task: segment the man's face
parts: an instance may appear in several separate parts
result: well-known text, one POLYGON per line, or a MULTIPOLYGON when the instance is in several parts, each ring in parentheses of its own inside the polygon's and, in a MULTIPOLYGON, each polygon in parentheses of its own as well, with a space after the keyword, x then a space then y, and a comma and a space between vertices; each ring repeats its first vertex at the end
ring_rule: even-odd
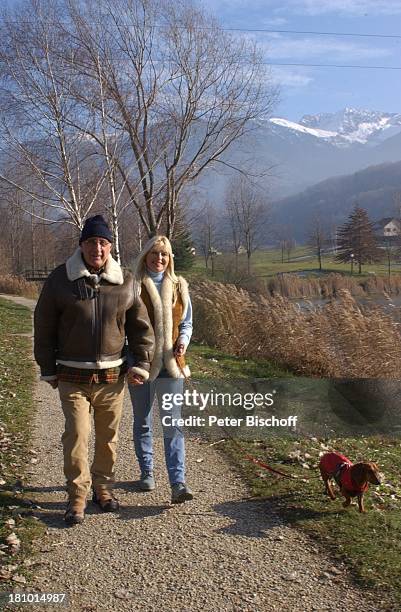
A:
POLYGON ((99 270, 105 265, 106 261, 110 254, 112 244, 107 239, 99 237, 91 237, 81 243, 81 248, 84 260, 89 267, 95 270, 99 270))

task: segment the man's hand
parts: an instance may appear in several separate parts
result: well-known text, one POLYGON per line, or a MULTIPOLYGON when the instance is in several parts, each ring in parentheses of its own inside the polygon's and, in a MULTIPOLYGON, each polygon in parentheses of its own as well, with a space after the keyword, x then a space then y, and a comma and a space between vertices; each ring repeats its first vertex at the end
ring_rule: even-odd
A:
POLYGON ((141 385, 145 382, 144 381, 143 377, 136 373, 130 369, 128 372, 127 379, 129 384, 136 385, 141 385))
POLYGON ((56 389, 58 386, 58 379, 54 379, 52 380, 47 380, 46 382, 54 389, 56 389))
POLYGON ((176 346, 174 350, 174 356, 176 357, 180 357, 184 355, 186 351, 186 348, 184 344, 182 343, 181 343, 177 345, 176 346))

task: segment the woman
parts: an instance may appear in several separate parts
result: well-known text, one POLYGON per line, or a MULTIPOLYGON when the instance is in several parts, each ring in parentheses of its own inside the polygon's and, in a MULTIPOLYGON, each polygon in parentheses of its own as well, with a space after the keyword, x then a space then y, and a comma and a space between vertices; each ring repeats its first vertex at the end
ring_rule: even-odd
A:
MULTIPOLYGON (((172 248, 169 240, 164 236, 155 236, 149 240, 137 258, 134 274, 137 281, 141 283, 141 296, 146 306, 154 329, 156 342, 155 353, 150 372, 149 382, 136 386, 129 386, 133 406, 134 422, 134 447, 141 471, 140 490, 149 491, 156 488, 153 473, 152 406, 156 392, 160 410, 162 405, 162 395, 168 393, 172 408, 162 416, 171 415, 172 419, 165 419, 170 422, 181 417, 181 405, 174 403, 174 395, 183 393, 183 379, 190 373, 183 359, 192 334, 192 309, 187 283, 184 278, 175 276, 172 248)), ((165 457, 172 493, 172 503, 181 503, 193 498, 193 494, 185 481, 185 450, 183 432, 177 425, 163 425, 163 430, 165 457)))

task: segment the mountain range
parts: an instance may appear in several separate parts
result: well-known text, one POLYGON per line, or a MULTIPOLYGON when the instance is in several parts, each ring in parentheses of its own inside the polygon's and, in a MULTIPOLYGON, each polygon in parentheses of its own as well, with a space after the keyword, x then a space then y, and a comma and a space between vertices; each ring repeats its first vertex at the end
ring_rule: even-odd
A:
MULTIPOLYGON (((315 136, 326 140, 339 147, 349 147, 353 144, 358 143, 374 146, 386 139, 401 132, 401 114, 347 108, 336 113, 327 113, 303 116, 298 123, 293 123, 287 126, 290 129, 305 131, 315 136)), ((269 121, 274 124, 281 124, 283 120, 273 118, 269 121)))
POLYGON ((237 167, 251 174, 275 212, 273 222, 279 225, 291 224, 295 230, 295 237, 302 241, 313 217, 319 211, 332 224, 342 223, 356 201, 367 208, 373 218, 393 215, 396 194, 401 192, 401 113, 394 113, 352 108, 346 108, 335 113, 305 115, 296 121, 275 117, 262 121, 255 121, 247 135, 230 149, 225 158, 226 169, 212 174, 207 173, 198 185, 208 200, 215 203, 217 208, 223 208, 226 188, 238 173, 226 168, 237 167))
POLYGON ((401 160, 401 114, 346 108, 339 112, 304 116, 297 122, 275 117, 266 122, 260 122, 252 137, 255 155, 259 160, 263 159, 272 169, 270 193, 273 198, 283 197, 299 192, 311 185, 327 178, 357 171, 372 165, 401 160))

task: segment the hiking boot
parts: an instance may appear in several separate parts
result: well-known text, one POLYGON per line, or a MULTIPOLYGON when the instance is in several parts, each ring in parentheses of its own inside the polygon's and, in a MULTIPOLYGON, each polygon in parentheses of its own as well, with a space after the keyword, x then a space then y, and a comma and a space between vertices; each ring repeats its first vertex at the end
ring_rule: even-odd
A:
POLYGON ((140 478, 139 487, 141 491, 151 491, 155 489, 155 483, 154 476, 152 471, 146 471, 142 473, 140 478))
POLYGON ((171 486, 172 494, 171 503, 182 503, 193 499, 193 494, 190 488, 184 483, 176 483, 171 486))
POLYGON ((74 497, 69 499, 64 517, 65 522, 70 526, 83 523, 85 516, 86 502, 86 498, 82 497, 74 497))
POLYGON ((111 491, 104 487, 99 487, 94 490, 92 499, 93 503, 97 504, 103 512, 115 512, 119 510, 119 502, 114 496, 111 491))

